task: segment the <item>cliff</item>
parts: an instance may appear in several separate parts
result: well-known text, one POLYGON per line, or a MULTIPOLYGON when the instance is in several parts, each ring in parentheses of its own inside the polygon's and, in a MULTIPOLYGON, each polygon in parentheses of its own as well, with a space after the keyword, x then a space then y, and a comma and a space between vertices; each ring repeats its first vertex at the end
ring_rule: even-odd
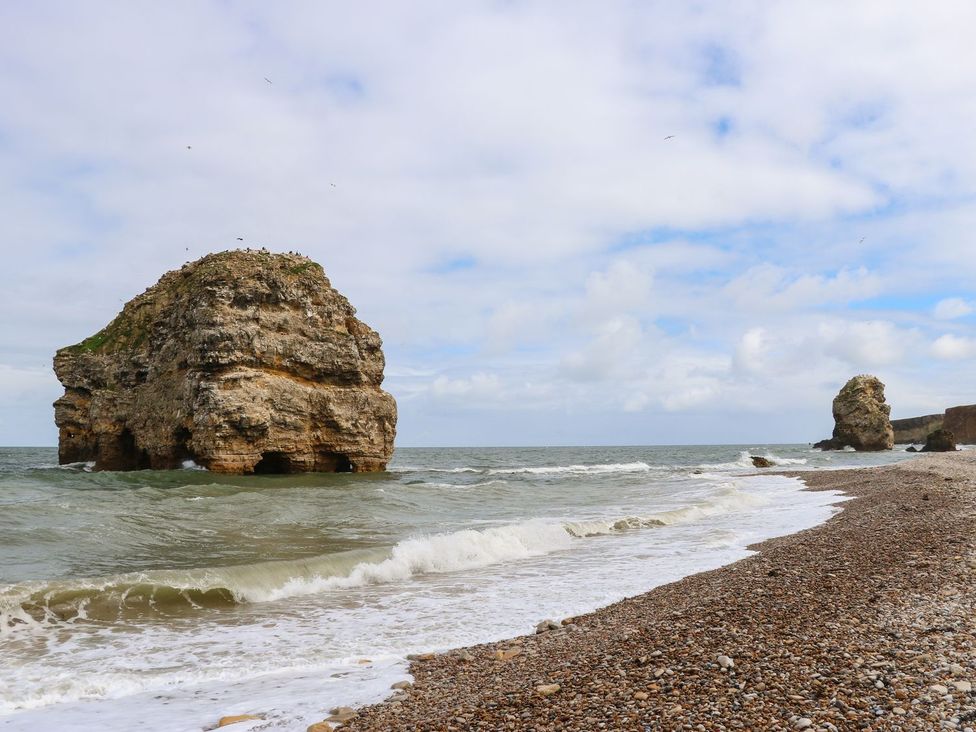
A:
POLYGON ((894 441, 899 444, 924 443, 930 433, 943 428, 944 414, 934 414, 918 417, 895 420, 891 422, 894 433, 894 441))
POLYGON ((943 428, 952 432, 957 444, 976 444, 976 405, 954 406, 945 411, 943 428))
POLYGON ((95 461, 96 469, 173 468, 190 459, 213 471, 230 473, 383 470, 392 454, 396 420, 396 401, 380 388, 385 364, 379 335, 355 317, 354 307, 331 285, 320 265, 302 256, 246 250, 212 254, 164 275, 159 282, 126 304, 119 315, 97 334, 57 352, 53 367, 66 392, 55 404, 60 462, 95 461))

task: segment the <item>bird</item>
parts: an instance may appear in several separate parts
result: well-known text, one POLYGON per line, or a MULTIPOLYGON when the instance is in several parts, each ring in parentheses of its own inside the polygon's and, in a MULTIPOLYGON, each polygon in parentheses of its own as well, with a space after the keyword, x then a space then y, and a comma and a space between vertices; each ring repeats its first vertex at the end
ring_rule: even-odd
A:
POLYGON ((270 84, 274 83, 269 79, 267 77, 263 77, 266 82, 270 84))
POLYGON ((185 251, 187 251, 188 253, 189 249, 188 246, 187 248, 186 246, 185 251))
POLYGON ((858 243, 860 244, 864 242, 866 237, 862 237, 859 241, 858 243))
POLYGON ((241 237, 237 237, 238 242, 239 241, 243 241, 244 239, 241 237))
POLYGON ((190 150, 191 148, 192 150, 192 146, 188 145, 187 144, 186 149, 190 150))
POLYGON ((336 187, 336 184, 334 183, 330 183, 331 188, 332 187, 336 187))
POLYGON ((664 138, 665 141, 668 140, 672 139, 676 136, 674 135, 669 135, 664 138))

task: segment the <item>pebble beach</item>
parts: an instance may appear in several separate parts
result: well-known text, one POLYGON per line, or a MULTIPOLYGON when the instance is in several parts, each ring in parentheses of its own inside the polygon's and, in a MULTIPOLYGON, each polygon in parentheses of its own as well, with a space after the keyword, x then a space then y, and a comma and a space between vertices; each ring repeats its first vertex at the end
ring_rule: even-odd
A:
POLYGON ((976 541, 976 453, 925 455, 901 464, 867 469, 805 472, 801 475, 809 490, 840 490, 852 498, 837 515, 817 527, 755 545, 753 556, 716 570, 694 575, 583 616, 541 622, 537 634, 415 658, 410 666, 412 684, 402 683, 387 702, 334 716, 330 723, 350 732, 420 730, 976 730, 976 541))

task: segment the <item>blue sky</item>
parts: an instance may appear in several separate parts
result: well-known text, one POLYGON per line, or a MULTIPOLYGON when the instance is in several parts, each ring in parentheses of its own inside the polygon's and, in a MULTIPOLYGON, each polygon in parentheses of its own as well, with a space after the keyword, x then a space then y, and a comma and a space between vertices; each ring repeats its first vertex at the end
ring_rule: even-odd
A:
POLYGON ((400 445, 611 444, 813 441, 830 433, 830 399, 849 376, 870 371, 885 381, 894 417, 913 416, 976 400, 976 244, 976 136, 976 60, 970 50, 976 7, 969 3, 864 2, 770 3, 364 2, 5 3, 0 8, 0 201, 4 265, 0 272, 0 444, 55 444, 52 402, 61 392, 49 366, 55 350, 98 331, 131 298, 189 258, 244 243, 313 256, 385 341, 388 389, 398 399, 400 445))

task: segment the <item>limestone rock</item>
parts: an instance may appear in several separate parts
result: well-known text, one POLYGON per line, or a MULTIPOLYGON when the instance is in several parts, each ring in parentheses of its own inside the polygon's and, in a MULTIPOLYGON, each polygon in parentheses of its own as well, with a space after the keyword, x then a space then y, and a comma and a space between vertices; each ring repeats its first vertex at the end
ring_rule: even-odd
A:
POLYGON ((247 714, 243 714, 241 715, 233 715, 220 718, 217 725, 218 728, 227 726, 247 721, 263 720, 263 717, 257 715, 247 714))
POLYGON ((773 467, 774 465, 773 461, 761 456, 750 456, 751 461, 754 466, 758 468, 764 468, 773 467))
POLYGON ((331 286, 320 265, 301 255, 239 250, 212 254, 164 275, 159 282, 126 304, 110 325, 80 343, 57 351, 54 369, 66 392, 55 404, 55 421, 59 428, 59 458, 62 463, 94 461, 96 469, 175 468, 190 460, 213 471, 229 473, 327 471, 365 472, 384 469, 392 454, 396 420, 396 401, 381 389, 384 361, 379 334, 357 319, 349 301, 331 286))
POLYGON ((956 445, 955 438, 952 432, 944 429, 940 429, 931 433, 927 436, 925 444, 920 452, 939 452, 956 451, 956 445))
POLYGON ((858 375, 849 380, 834 399, 832 408, 835 425, 832 437, 815 445, 821 449, 841 449, 846 446, 850 446, 859 451, 877 451, 891 449, 894 444, 894 433, 889 419, 890 405, 885 403, 884 384, 872 375, 858 375))

